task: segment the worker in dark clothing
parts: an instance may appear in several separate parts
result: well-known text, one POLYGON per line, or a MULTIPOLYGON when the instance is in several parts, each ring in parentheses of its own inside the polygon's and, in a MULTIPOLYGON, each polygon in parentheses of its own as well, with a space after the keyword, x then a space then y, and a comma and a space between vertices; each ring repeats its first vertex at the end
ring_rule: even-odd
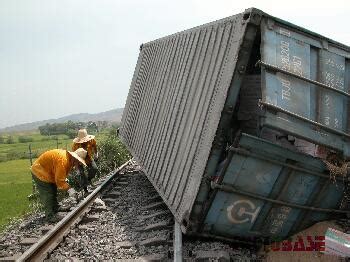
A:
POLYGON ((83 149, 79 149, 73 152, 60 149, 53 149, 45 152, 35 161, 31 167, 32 176, 37 188, 42 203, 44 207, 46 218, 49 222, 55 222, 59 219, 56 215, 58 211, 57 190, 68 191, 69 196, 75 193, 74 189, 70 187, 66 181, 66 179, 70 171, 74 168, 79 169, 80 165, 86 165, 85 160, 87 153, 87 151, 83 149))

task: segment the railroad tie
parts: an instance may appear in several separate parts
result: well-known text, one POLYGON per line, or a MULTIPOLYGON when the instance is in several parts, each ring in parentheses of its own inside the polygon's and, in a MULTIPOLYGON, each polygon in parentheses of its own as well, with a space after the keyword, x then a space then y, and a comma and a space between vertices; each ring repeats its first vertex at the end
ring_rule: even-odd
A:
POLYGON ((98 214, 89 214, 85 216, 84 216, 82 220, 82 223, 89 223, 94 221, 98 221, 100 217, 98 214))
POLYGON ((38 242, 39 238, 33 237, 29 237, 31 238, 25 238, 21 239, 20 244, 24 246, 30 246, 38 242))
POLYGON ((115 203, 116 201, 116 199, 114 198, 104 198, 103 200, 106 204, 111 203, 115 203))
POLYGON ((127 186, 129 183, 128 182, 118 181, 116 184, 116 186, 127 186))
POLYGON ((135 246, 136 243, 132 241, 121 241, 123 242, 119 242, 115 243, 115 247, 120 248, 128 249, 134 246, 135 246))
POLYGON ((165 220, 167 221, 163 221, 156 223, 148 225, 149 226, 141 227, 137 228, 136 230, 140 232, 144 232, 160 230, 166 229, 170 227, 171 225, 171 220, 165 220))
POLYGON ((159 200, 157 199, 161 199, 160 195, 156 194, 152 196, 147 199, 149 202, 153 202, 159 200))
POLYGON ((64 217, 70 212, 59 211, 59 213, 58 211, 56 215, 59 217, 64 217))
MULTIPOLYGON (((149 261, 156 262, 167 261, 167 259, 166 255, 162 254, 153 254, 151 255, 143 256, 140 258, 142 262, 143 261, 149 261)), ((124 261, 126 260, 122 260, 120 261, 124 261)))
POLYGON ((14 255, 7 257, 0 257, 0 261, 17 261, 17 259, 23 254, 21 253, 15 253, 14 255))
POLYGON ((104 196, 104 197, 109 198, 116 198, 122 195, 121 194, 121 193, 117 191, 110 191, 112 192, 107 192, 104 196))
POLYGON ((102 212, 107 210, 107 207, 106 206, 102 206, 98 205, 99 206, 92 206, 91 209, 92 212, 102 212))
POLYGON ((142 215, 138 217, 138 220, 143 223, 146 220, 152 218, 158 217, 160 216, 169 214, 171 212, 168 210, 164 210, 160 211, 157 212, 153 213, 152 213, 148 215, 142 215))
POLYGON ((166 235, 161 235, 163 236, 159 236, 147 239, 140 242, 139 243, 140 246, 146 246, 144 247, 152 246, 163 245, 168 243, 168 236, 166 235))
POLYGON ((94 228, 90 226, 86 225, 79 225, 78 228, 79 230, 92 231, 94 230, 94 228))
POLYGON ((229 262, 230 260, 230 256, 228 252, 226 251, 212 251, 204 250, 200 250, 195 252, 196 258, 195 256, 195 261, 218 261, 229 262))
POLYGON ((41 234, 44 235, 54 227, 53 225, 45 225, 41 227, 37 230, 41 231, 41 234))
POLYGON ((146 210, 153 209, 160 207, 165 206, 165 203, 162 201, 157 202, 153 203, 141 208, 142 211, 146 210))

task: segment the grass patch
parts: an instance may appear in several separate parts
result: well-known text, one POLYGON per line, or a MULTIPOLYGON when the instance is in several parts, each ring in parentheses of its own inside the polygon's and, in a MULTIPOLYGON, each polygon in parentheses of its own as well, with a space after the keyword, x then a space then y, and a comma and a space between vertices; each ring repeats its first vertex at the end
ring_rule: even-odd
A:
POLYGON ((12 160, 4 163, 0 163, 0 229, 4 227, 10 220, 15 217, 19 217, 25 214, 30 211, 30 206, 27 197, 32 191, 32 182, 29 168, 30 166, 28 160, 12 160))
POLYGON ((38 133, 25 134, 34 141, 22 143, 18 143, 18 135, 13 135, 14 139, 16 142, 12 144, 0 144, 0 162, 3 162, 11 160, 20 159, 29 159, 29 145, 31 145, 32 155, 33 158, 37 157, 46 150, 58 148, 70 150, 72 145, 72 139, 70 139, 65 135, 61 135, 49 137, 47 136, 43 136, 38 133))

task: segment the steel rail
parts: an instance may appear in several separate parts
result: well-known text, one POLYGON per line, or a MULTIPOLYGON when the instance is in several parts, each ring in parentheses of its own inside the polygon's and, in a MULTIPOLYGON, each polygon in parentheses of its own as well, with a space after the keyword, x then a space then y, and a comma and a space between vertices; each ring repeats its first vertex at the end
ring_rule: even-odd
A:
POLYGON ((69 213, 59 222, 45 235, 41 239, 22 254, 16 261, 41 261, 45 259, 49 253, 53 251, 68 233, 72 227, 76 225, 80 220, 88 211, 90 206, 97 197, 100 191, 106 187, 116 176, 119 172, 125 168, 131 161, 131 159, 109 174, 112 174, 99 186, 92 192, 73 210, 69 213))

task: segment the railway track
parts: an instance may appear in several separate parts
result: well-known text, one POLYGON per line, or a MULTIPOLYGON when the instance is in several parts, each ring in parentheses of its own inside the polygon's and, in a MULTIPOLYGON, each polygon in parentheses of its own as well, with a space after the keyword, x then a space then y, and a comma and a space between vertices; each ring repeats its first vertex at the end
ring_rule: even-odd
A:
POLYGON ((75 226, 79 223, 90 210, 94 201, 98 196, 98 194, 108 186, 114 180, 121 170, 129 164, 129 162, 126 162, 112 174, 99 186, 80 203, 79 203, 77 207, 69 213, 60 221, 45 235, 35 244, 33 245, 19 257, 17 261, 40 261, 45 259, 57 246, 71 230, 75 226))
POLYGON ((58 223, 52 227, 49 231, 20 255, 13 258, 20 261, 62 260, 66 259, 81 260, 103 260, 107 259, 120 260, 134 259, 144 261, 208 261, 207 259, 222 261, 238 260, 247 261, 255 256, 254 251, 244 248, 234 247, 218 241, 208 241, 183 238, 180 229, 175 223, 171 213, 137 165, 127 162, 112 174, 87 197, 81 202, 58 223))

